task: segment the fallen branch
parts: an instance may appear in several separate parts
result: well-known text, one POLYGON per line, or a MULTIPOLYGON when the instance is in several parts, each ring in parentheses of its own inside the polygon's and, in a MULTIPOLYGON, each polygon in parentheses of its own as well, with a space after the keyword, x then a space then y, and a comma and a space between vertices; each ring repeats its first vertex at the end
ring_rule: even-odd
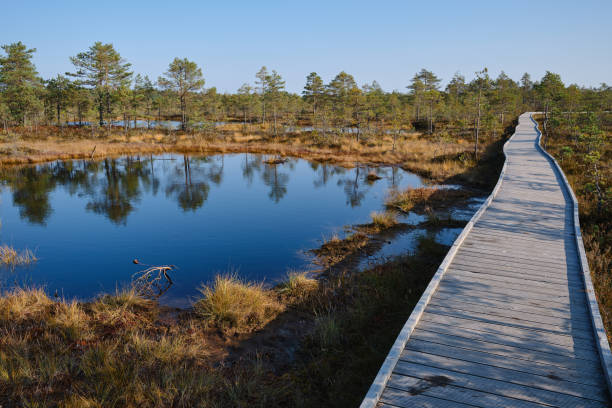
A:
MULTIPOLYGON (((154 299, 161 296, 172 286, 173 282, 168 272, 178 269, 173 265, 164 265, 162 266, 152 266, 144 270, 135 273, 132 277, 132 286, 137 293, 142 297, 154 299)), ((134 260, 134 264, 140 264, 138 260, 134 260)))

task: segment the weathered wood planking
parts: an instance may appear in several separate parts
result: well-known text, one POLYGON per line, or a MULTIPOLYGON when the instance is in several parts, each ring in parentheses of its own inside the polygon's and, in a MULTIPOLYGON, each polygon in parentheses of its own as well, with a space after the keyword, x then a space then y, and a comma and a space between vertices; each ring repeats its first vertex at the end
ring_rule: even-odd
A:
POLYGON ((515 133, 504 147, 506 162, 494 191, 458 237, 398 337, 362 404, 362 408, 378 407, 607 407, 610 403, 612 359, 592 288, 577 217, 577 203, 565 177, 555 161, 539 145, 539 131, 530 113, 521 114, 515 133))

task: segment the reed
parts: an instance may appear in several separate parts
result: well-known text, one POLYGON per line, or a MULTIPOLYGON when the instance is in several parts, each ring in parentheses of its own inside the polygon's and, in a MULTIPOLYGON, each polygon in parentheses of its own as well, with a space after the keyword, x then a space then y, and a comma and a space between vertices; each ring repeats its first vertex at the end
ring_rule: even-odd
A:
POLYGON ((29 265, 36 262, 38 259, 30 249, 26 249, 21 252, 19 252, 12 247, 3 244, 0 248, 0 265, 1 265, 13 268, 18 266, 22 266, 29 265))

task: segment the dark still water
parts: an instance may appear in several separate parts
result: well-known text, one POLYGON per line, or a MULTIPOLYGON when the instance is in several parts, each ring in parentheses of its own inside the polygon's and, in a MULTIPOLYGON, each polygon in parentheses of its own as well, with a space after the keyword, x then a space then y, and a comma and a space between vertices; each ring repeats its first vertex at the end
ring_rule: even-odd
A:
POLYGON ((150 265, 175 264, 180 269, 172 274, 175 285, 163 296, 167 304, 187 305, 201 283, 209 283, 215 274, 233 271, 245 279, 274 283, 284 278, 289 269, 307 269, 310 261, 303 251, 319 246, 322 238, 341 231, 344 225, 367 222, 371 211, 381 210, 388 189, 422 185, 419 177, 394 167, 359 167, 351 169, 294 159, 278 165, 265 164, 266 156, 242 154, 199 157, 171 154, 162 156, 132 156, 94 162, 86 161, 56 162, 18 169, 1 169, 0 213, 1 217, 0 242, 21 250, 27 248, 34 251, 39 260, 32 266, 0 271, 3 287, 13 284, 42 285, 51 293, 84 299, 128 285, 133 274, 144 267, 132 263, 133 258, 150 265), (365 179, 369 171, 374 171, 382 178, 372 184, 365 179))

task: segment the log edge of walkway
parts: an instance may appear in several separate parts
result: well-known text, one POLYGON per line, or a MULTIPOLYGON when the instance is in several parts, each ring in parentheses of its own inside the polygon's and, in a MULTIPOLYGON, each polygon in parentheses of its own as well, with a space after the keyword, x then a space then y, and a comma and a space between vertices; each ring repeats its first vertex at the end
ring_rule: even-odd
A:
MULTIPOLYGON (((482 216, 498 194, 508 167, 508 155, 506 151, 507 147, 517 133, 516 129, 513 134, 506 142, 503 147, 505 161, 494 189, 486 200, 472 217, 460 234, 455 240, 397 337, 361 404, 359 408, 373 408, 377 405, 398 361, 420 319, 459 249, 476 223, 482 216)), ((574 193, 565 175, 556 160, 541 145, 541 139, 542 135, 533 116, 542 112, 527 112, 537 134, 536 147, 551 164, 554 170, 563 181, 561 188, 567 192, 571 199, 575 237, 586 296, 597 349, 609 394, 612 396, 612 356, 593 286, 580 228, 578 203, 574 193)))

